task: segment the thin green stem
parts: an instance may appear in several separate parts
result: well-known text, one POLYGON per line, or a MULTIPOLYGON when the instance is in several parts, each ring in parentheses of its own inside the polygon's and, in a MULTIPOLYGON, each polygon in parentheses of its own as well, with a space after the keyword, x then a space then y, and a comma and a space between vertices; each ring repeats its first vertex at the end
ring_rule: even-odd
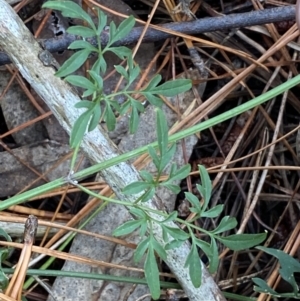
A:
MULTIPOLYGON (((273 89, 239 106, 210 119, 206 120, 201 123, 170 136, 169 141, 170 143, 175 142, 188 136, 197 133, 238 115, 259 105, 277 96, 285 91, 290 89, 300 83, 300 75, 295 76, 295 77, 273 89)), ((124 154, 115 157, 104 162, 99 163, 78 172, 73 175, 73 179, 79 180, 90 175, 135 157, 147 152, 149 146, 157 147, 157 141, 124 154)), ((13 197, 0 203, 0 211, 6 209, 11 206, 19 204, 36 196, 59 187, 67 182, 66 179, 61 178, 52 182, 13 197)))

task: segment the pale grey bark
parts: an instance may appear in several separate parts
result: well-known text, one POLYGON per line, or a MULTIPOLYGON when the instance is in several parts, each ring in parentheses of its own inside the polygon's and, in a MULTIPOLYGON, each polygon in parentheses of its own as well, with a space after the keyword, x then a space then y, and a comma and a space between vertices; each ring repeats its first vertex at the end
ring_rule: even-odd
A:
MULTIPOLYGON (((45 67, 38 57, 42 49, 22 22, 12 9, 4 0, 0 0, 0 45, 20 71, 23 77, 29 82, 32 87, 44 100, 65 130, 70 133, 72 126, 77 118, 79 117, 80 111, 74 108, 74 104, 80 100, 75 91, 67 84, 62 80, 54 76, 54 70, 50 67, 45 67)), ((189 252, 189 244, 187 242, 179 248, 167 252, 168 256, 166 262, 170 269, 174 273, 191 301, 195 301, 204 300, 208 301, 225 300, 215 282, 202 263, 203 270, 202 279, 202 284, 200 288, 196 288, 192 285, 188 270, 184 268, 184 264, 186 257, 189 252)), ((115 145, 111 142, 103 129, 99 127, 95 130, 85 135, 82 145, 82 149, 93 162, 102 162, 118 155, 118 150, 115 145)), ((132 182, 139 180, 139 174, 132 165, 126 163, 122 163, 101 172, 101 175, 116 194, 119 199, 131 201, 127 196, 123 195, 122 188, 132 182)), ((158 209, 159 200, 156 197, 146 204, 151 208, 158 209)), ((156 239, 163 243, 161 230, 158 226, 154 230, 156 239)), ((177 227, 174 223, 172 226, 177 227)))

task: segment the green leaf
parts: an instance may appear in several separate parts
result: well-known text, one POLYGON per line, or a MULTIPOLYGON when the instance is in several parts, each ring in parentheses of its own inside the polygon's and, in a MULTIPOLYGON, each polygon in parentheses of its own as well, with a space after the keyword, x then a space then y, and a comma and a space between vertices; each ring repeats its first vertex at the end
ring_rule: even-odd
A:
POLYGON ((197 211, 197 212, 201 212, 201 207, 199 199, 193 194, 189 192, 185 192, 185 196, 186 198, 192 205, 197 211))
POLYGON ((86 131, 87 127, 88 124, 91 117, 92 112, 91 111, 87 111, 80 115, 79 117, 75 122, 71 132, 70 139, 70 146, 71 148, 75 148, 81 141, 86 131))
POLYGON ((180 186, 178 185, 166 183, 161 183, 161 186, 165 187, 175 194, 178 194, 181 190, 180 186))
POLYGON ((119 40, 123 38, 128 35, 128 34, 134 26, 135 22, 135 20, 133 16, 130 16, 119 24, 118 28, 115 30, 114 24, 113 27, 111 22, 110 27, 110 34, 109 45, 110 45, 119 40))
POLYGON ((177 170, 176 171, 176 166, 177 165, 173 164, 174 168, 173 166, 175 172, 170 173, 170 175, 168 181, 170 180, 174 181, 175 180, 180 180, 184 179, 189 175, 191 168, 192 167, 188 164, 184 165, 184 166, 177 170))
POLYGON ((128 75, 126 70, 123 66, 119 65, 115 65, 114 67, 118 73, 122 75, 124 78, 128 80, 129 76, 128 78, 129 75, 128 75))
POLYGON ((129 71, 128 86, 137 78, 140 72, 140 70, 139 66, 135 66, 134 68, 129 68, 129 71))
POLYGON ((161 226, 165 231, 167 233, 176 240, 180 240, 184 241, 188 239, 189 239, 190 235, 182 230, 183 229, 171 227, 164 224, 161 225, 161 226))
POLYGON ((153 106, 161 108, 163 104, 163 103, 162 99, 158 97, 153 95, 153 94, 146 92, 144 92, 140 94, 143 94, 146 98, 153 106))
POLYGON ((89 73, 95 82, 97 86, 98 89, 101 90, 103 89, 103 78, 97 73, 93 70, 90 70, 89 73))
POLYGON ((80 101, 78 102, 73 106, 76 108, 84 108, 91 109, 94 105, 94 103, 90 101, 82 100, 84 101, 80 101))
POLYGON ((201 194, 204 199, 204 203, 202 207, 202 211, 205 211, 207 207, 211 197, 212 187, 211 181, 208 173, 204 166, 198 164, 201 181, 202 185, 197 184, 197 188, 198 190, 201 194))
MULTIPOLYGON (((3 260, 8 257, 9 251, 8 249, 1 249, 0 252, 0 288, 3 292, 6 289, 9 283, 9 279, 3 271, 2 268, 2 264, 3 260)), ((2 229, 1 229, 2 231, 4 230, 2 229)), ((10 241, 12 240, 7 240, 10 241)))
POLYGON ((261 233, 257 234, 238 234, 232 235, 225 237, 216 237, 219 241, 223 243, 225 246, 234 251, 245 250, 245 249, 253 247, 263 242, 266 238, 267 234, 265 233, 261 233))
POLYGON ((91 18, 88 13, 87 13, 77 4, 72 1, 48 1, 41 6, 44 8, 50 8, 52 9, 61 11, 62 15, 66 17, 75 18, 83 20, 87 22, 91 27, 95 29, 95 26, 91 18))
POLYGON ((159 171, 163 171, 164 169, 174 156, 176 149, 176 144, 172 144, 168 150, 162 155, 161 154, 161 158, 159 167, 159 171))
POLYGON ((91 69, 93 71, 97 74, 100 74, 101 70, 104 69, 105 69, 104 73, 106 70, 106 64, 105 60, 104 60, 102 55, 99 55, 98 58, 93 65, 91 69))
POLYGON ((116 122, 116 118, 114 113, 111 107, 109 102, 107 102, 106 105, 105 119, 107 126, 107 127, 109 131, 113 131, 115 128, 116 122))
POLYGON ((191 80, 187 79, 179 79, 175 80, 166 82, 163 84, 152 89, 152 94, 158 94, 166 96, 173 96, 178 95, 178 94, 189 90, 192 86, 191 80))
POLYGON ((82 66, 87 59, 90 53, 90 50, 86 49, 84 49, 79 51, 74 54, 67 60, 64 63, 56 73, 55 75, 59 77, 64 77, 75 71, 82 66))
POLYGON ((167 243, 166 242, 165 249, 165 250, 169 250, 180 247, 185 241, 181 240, 173 240, 171 241, 167 243))
POLYGON ((98 49, 93 46, 88 42, 84 40, 77 40, 73 42, 68 46, 68 49, 87 49, 91 51, 92 52, 98 52, 98 49))
POLYGON ((84 38, 91 38, 95 36, 96 36, 96 32, 92 29, 84 26, 78 25, 74 26, 72 26, 67 29, 67 31, 69 34, 78 35, 84 38))
POLYGON ((269 294, 275 297, 280 297, 280 294, 278 293, 274 290, 263 280, 259 278, 252 278, 252 281, 259 287, 255 286, 254 287, 254 291, 264 293, 269 294))
POLYGON ((280 266, 279 272, 282 278, 290 284, 293 288, 293 292, 298 292, 299 288, 297 283, 295 279, 294 273, 299 273, 300 271, 300 265, 299 261, 298 261, 290 255, 280 250, 271 248, 262 247, 260 246, 261 247, 256 247, 256 248, 261 250, 271 255, 272 255, 278 259, 280 263, 281 268, 280 266))
POLYGON ((141 170, 140 173, 141 177, 146 181, 149 183, 154 183, 154 180, 152 174, 145 170, 141 170))
POLYGON ((100 104, 96 104, 94 107, 93 111, 93 115, 92 116, 89 124, 88 129, 89 132, 94 130, 98 125, 100 120, 101 114, 101 109, 100 104))
POLYGON ((114 53, 116 55, 121 59, 123 60, 124 59, 132 54, 132 51, 127 47, 123 46, 119 46, 117 47, 111 47, 108 49, 109 51, 114 53))
POLYGON ((155 193, 155 188, 154 186, 148 189, 147 190, 142 196, 140 199, 141 202, 145 202, 153 198, 153 197, 155 193))
POLYGON ((224 207, 225 206, 220 204, 206 211, 201 213, 201 217, 215 218, 216 217, 220 215, 223 210, 224 207))
POLYGON ((168 128, 166 118, 164 115, 163 111, 157 108, 156 109, 156 126, 157 136, 158 146, 161 156, 165 154, 167 152, 168 148, 168 128))
POLYGON ((137 101, 133 98, 128 95, 129 99, 130 99, 131 105, 134 108, 138 110, 136 111, 143 112, 144 112, 145 109, 143 105, 138 101, 137 101))
POLYGON ((202 269, 201 264, 196 245, 194 244, 192 244, 191 249, 188 255, 185 263, 185 267, 189 267, 189 274, 191 278, 192 283, 196 289, 197 288, 200 287, 201 283, 202 275, 202 269))
POLYGON ((149 236, 151 237, 150 242, 151 245, 152 243, 153 248, 161 259, 166 260, 167 256, 167 255, 164 249, 157 241, 153 236, 149 236))
POLYGON ((156 74, 150 81, 145 89, 141 91, 150 91, 151 94, 152 89, 156 87, 161 81, 162 77, 160 74, 156 74))
POLYGON ((87 97, 95 93, 94 88, 93 90, 87 89, 89 90, 85 90, 82 95, 83 98, 87 97))
POLYGON ((127 195, 135 194, 143 192, 146 189, 152 186, 151 185, 151 184, 145 182, 139 181, 137 182, 135 182, 128 185, 123 189, 123 193, 127 195))
POLYGON ((148 152, 150 156, 151 157, 154 164, 157 169, 159 169, 160 160, 157 154, 156 153, 155 149, 151 146, 148 146, 148 152))
POLYGON ((177 218, 178 214, 178 212, 176 211, 174 211, 170 213, 168 217, 164 220, 163 221, 162 223, 167 223, 173 221, 177 218))
POLYGON ((130 134, 132 134, 136 132, 138 126, 139 120, 139 115, 137 109, 134 107, 132 107, 132 109, 130 119, 130 134))
POLYGON ((200 249, 205 253, 209 260, 209 269, 210 273, 214 273, 217 269, 219 262, 218 254, 218 250, 215 239, 212 236, 211 240, 211 244, 208 243, 199 239, 195 239, 195 242, 200 249))
POLYGON ((150 237, 147 237, 147 238, 141 241, 138 245, 134 253, 134 260, 135 262, 139 262, 147 250, 149 245, 150 239, 150 237))
POLYGON ((159 272, 153 248, 153 247, 150 243, 149 246, 144 266, 145 272, 145 276, 153 299, 156 300, 160 297, 160 291, 159 272))
POLYGON ((216 234, 218 234, 232 229, 236 227, 237 226, 237 222, 235 218, 228 216, 224 216, 221 221, 217 228, 212 231, 211 232, 211 233, 216 234))
POLYGON ((93 90, 95 91, 96 89, 94 85, 91 81, 86 78, 82 76, 76 75, 70 75, 65 78, 66 82, 67 81, 71 84, 75 86, 81 87, 81 88, 93 90))
POLYGON ((132 220, 127 222, 126 222, 118 227, 113 231, 113 236, 121 236, 126 235, 133 232, 134 231, 145 221, 141 220, 132 220))
POLYGON ((97 16, 98 14, 98 22, 97 35, 100 36, 100 35, 107 23, 107 15, 98 8, 96 8, 98 13, 97 16))
POLYGON ((135 207, 131 207, 129 210, 129 212, 135 216, 140 218, 141 219, 147 220, 147 216, 145 212, 144 211, 140 209, 135 207))

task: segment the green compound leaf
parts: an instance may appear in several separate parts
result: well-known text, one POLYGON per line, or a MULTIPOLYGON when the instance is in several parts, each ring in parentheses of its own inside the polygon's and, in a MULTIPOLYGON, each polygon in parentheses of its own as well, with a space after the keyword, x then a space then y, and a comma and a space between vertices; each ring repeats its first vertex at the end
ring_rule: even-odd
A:
POLYGON ((135 66, 134 68, 129 68, 128 72, 129 72, 128 84, 126 85, 128 86, 137 78, 140 72, 140 70, 139 66, 135 66))
POLYGON ((144 266, 145 272, 145 276, 153 299, 156 300, 160 297, 160 291, 159 272, 154 252, 153 244, 149 243, 149 246, 144 266))
POLYGON ((76 75, 70 75, 65 78, 66 81, 75 86, 77 86, 88 90, 92 90, 96 91, 96 87, 95 86, 91 81, 86 78, 82 76, 76 75))
POLYGON ((71 148, 75 148, 81 141, 85 133, 90 119, 92 114, 93 114, 92 111, 88 110, 81 115, 79 117, 75 122, 71 132, 70 139, 70 146, 71 148))
POLYGON ((263 242, 266 238, 267 234, 265 233, 261 233, 257 234, 238 234, 232 235, 225 237, 214 237, 217 239, 225 245, 225 246, 234 251, 244 250, 245 249, 253 247, 263 242))
POLYGON ((175 80, 166 82, 163 84, 154 88, 151 90, 152 94, 159 94, 165 96, 174 96, 186 91, 188 91, 192 86, 191 80, 187 79, 179 79, 175 80))
POLYGON ((88 42, 84 40, 77 40, 73 42, 69 45, 68 49, 87 49, 91 51, 92 52, 98 52, 98 49, 93 46, 88 42))
POLYGON ((78 35, 84 38, 90 38, 96 36, 96 32, 92 29, 84 26, 78 25, 74 26, 72 26, 67 29, 67 31, 69 34, 78 35))
POLYGON ((235 218, 228 216, 224 216, 221 221, 217 228, 212 231, 211 232, 211 233, 216 234, 218 234, 232 229, 236 227, 237 226, 237 222, 235 218))
POLYGON ((64 77, 72 73, 81 67, 87 59, 91 51, 87 49, 84 49, 79 51, 74 54, 67 60, 64 63, 56 73, 55 75, 59 77, 64 77))
POLYGON ((191 278, 192 284, 193 282, 194 287, 198 288, 201 284, 202 274, 202 269, 200 260, 197 249, 196 244, 193 243, 191 247, 191 249, 188 255, 185 263, 185 267, 189 267, 189 274, 191 278))
POLYGON ((113 232, 113 236, 121 236, 126 235, 133 232, 134 231, 139 227, 142 226, 140 225, 146 221, 142 220, 133 220, 131 221, 125 222, 125 223, 116 228, 113 232))
POLYGON ((110 34, 109 45, 110 45, 119 40, 127 36, 128 34, 134 26, 135 22, 135 20, 133 16, 131 16, 129 17, 120 23, 117 29, 115 28, 115 24, 112 22, 110 25, 110 34))
POLYGON ((91 28, 96 29, 94 24, 89 14, 84 11, 80 6, 72 1, 48 1, 41 6, 44 8, 49 8, 61 11, 62 15, 66 17, 75 18, 83 20, 89 24, 91 28))

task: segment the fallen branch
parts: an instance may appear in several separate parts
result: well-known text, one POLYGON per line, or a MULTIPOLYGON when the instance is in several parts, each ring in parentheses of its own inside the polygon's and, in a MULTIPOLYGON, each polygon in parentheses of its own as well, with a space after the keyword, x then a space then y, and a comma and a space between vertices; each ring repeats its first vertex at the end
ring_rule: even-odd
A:
MULTIPOLYGON (((143 42, 151 42, 164 40, 173 36, 177 33, 179 37, 182 34, 194 35, 206 32, 211 32, 236 28, 243 28, 248 26, 261 25, 276 22, 295 20, 295 6, 286 6, 275 8, 262 10, 245 13, 227 15, 223 17, 209 17, 188 22, 172 23, 161 25, 159 30, 149 27, 143 39, 143 42), (171 30, 173 34, 167 32, 171 30)), ((56 38, 45 40, 43 42, 47 50, 54 52, 66 50, 71 43, 76 40, 76 36, 68 34, 56 38)), ((138 40, 144 28, 145 27, 136 27, 128 34, 129 35, 115 44, 118 45, 124 45, 135 44, 138 40)), ((6 53, 0 52, 0 65, 11 63, 9 57, 6 53)), ((106 45, 108 40, 108 36, 105 32, 101 34, 101 41, 102 47, 106 45)), ((93 43, 96 44, 96 40, 95 38, 93 43)))

